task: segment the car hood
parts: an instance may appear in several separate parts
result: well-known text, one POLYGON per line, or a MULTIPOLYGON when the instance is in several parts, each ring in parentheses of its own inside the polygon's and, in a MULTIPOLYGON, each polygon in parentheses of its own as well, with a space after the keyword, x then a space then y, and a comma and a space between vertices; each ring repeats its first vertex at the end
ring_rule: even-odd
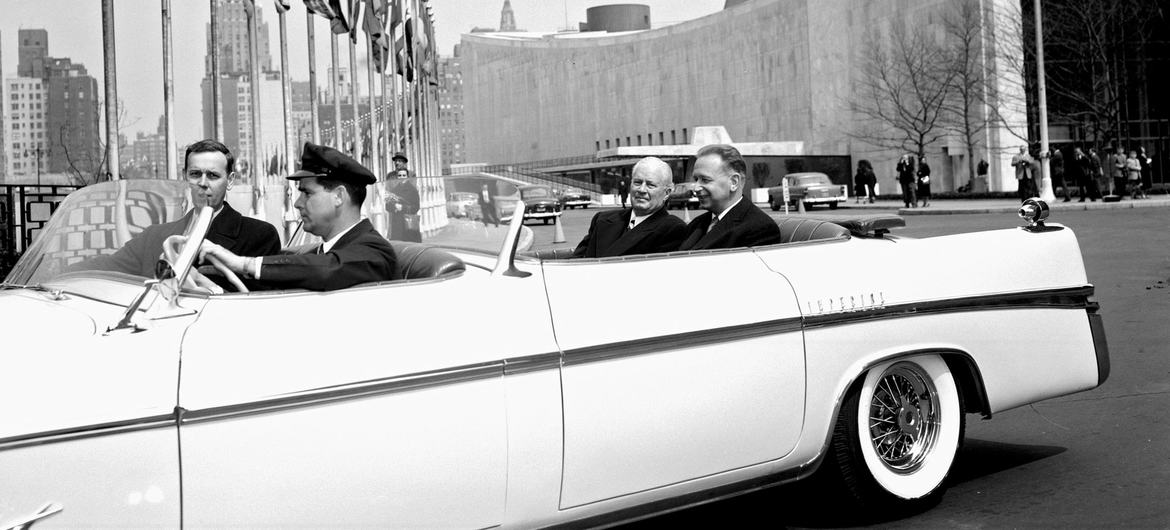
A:
POLYGON ((0 291, 0 336, 23 338, 34 341, 38 338, 58 340, 94 335, 97 328, 94 318, 71 306, 70 300, 56 301, 50 299, 51 293, 28 289, 0 291))

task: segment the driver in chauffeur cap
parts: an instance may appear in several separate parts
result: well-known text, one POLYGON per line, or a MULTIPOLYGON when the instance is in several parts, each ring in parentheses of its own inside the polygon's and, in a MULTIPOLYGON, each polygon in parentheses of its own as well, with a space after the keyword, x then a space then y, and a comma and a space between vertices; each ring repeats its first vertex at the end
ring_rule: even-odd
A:
POLYGON ((376 182, 374 175, 354 159, 332 148, 306 142, 302 153, 301 169, 287 178, 297 183, 300 194, 294 204, 306 231, 322 238, 324 242, 305 254, 283 254, 260 257, 241 257, 210 241, 204 241, 199 255, 216 257, 232 272, 263 288, 300 288, 323 291, 339 289, 366 282, 391 280, 395 270, 396 256, 388 241, 379 234, 367 219, 360 218, 360 208, 365 199, 367 186, 376 182))

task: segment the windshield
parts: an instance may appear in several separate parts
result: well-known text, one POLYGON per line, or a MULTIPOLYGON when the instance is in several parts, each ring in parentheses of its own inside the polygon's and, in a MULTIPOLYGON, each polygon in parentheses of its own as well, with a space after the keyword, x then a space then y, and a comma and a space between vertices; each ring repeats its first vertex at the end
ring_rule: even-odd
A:
MULTIPOLYGON (((135 245, 126 245, 154 225, 171 224, 150 229, 156 234, 163 230, 180 234, 185 228, 184 220, 193 203, 187 181, 149 180, 125 180, 95 184, 76 191, 66 198, 5 280, 8 284, 31 285, 50 282, 67 273, 73 275, 113 272, 135 281, 151 277, 162 248, 152 242, 146 249, 143 242, 163 239, 142 237, 135 245)), ((499 220, 510 216, 520 198, 518 185, 495 177, 463 176, 452 177, 428 177, 390 180, 369 187, 362 213, 387 239, 418 242, 453 249, 497 254, 505 241, 509 226, 499 220), (446 197, 475 199, 485 188, 493 201, 488 212, 477 201, 463 206, 456 212, 448 208, 446 197)), ((299 229, 299 215, 294 205, 299 193, 294 187, 268 185, 260 202, 259 215, 253 213, 254 196, 249 185, 238 183, 228 193, 226 202, 242 215, 267 221, 276 228, 285 251, 293 251, 300 246, 320 243, 320 238, 299 229)), ((521 250, 531 243, 531 230, 521 230, 521 250)), ((208 233, 213 240, 217 226, 214 220, 208 233)))
POLYGON ((530 188, 521 188, 522 198, 525 199, 552 197, 550 190, 544 187, 534 187, 530 188))

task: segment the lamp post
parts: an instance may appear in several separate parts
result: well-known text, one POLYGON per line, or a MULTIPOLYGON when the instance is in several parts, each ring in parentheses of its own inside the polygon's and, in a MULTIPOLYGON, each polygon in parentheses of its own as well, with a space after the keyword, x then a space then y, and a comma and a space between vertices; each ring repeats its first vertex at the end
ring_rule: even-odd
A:
POLYGON ((49 154, 48 152, 38 145, 35 149, 26 149, 24 153, 24 158, 32 157, 35 153, 36 161, 37 186, 41 187, 41 156, 49 154))

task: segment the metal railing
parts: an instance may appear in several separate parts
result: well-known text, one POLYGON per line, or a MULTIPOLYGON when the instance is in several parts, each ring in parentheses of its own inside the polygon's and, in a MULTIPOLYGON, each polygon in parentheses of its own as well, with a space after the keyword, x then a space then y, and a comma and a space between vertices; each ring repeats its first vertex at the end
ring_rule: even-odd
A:
POLYGON ((61 201, 70 193, 78 189, 78 186, 26 184, 28 185, 0 185, 0 278, 6 276, 21 254, 33 241, 45 225, 61 201))

